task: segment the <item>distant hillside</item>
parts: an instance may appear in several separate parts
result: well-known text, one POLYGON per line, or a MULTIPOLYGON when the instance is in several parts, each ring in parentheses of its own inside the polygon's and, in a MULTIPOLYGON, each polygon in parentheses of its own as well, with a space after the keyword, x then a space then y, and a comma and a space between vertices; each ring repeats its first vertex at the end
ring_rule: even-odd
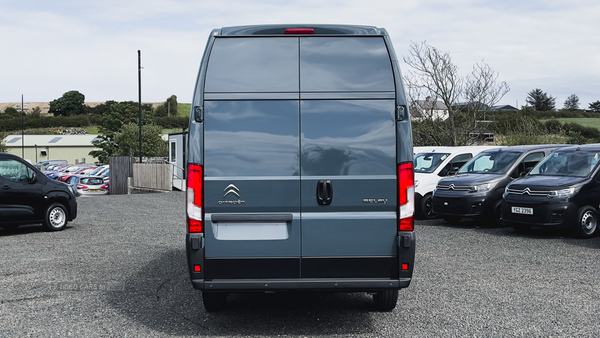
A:
MULTIPOLYGON (((41 115, 48 115, 49 106, 49 102, 24 102, 28 109, 26 113, 38 106, 41 110, 41 115)), ((4 103, 0 103, 0 111, 2 114, 7 107, 12 107, 17 109, 17 106, 21 107, 21 102, 8 102, 4 103)), ((85 102, 85 106, 86 105, 93 107, 106 102, 85 102)), ((150 103, 155 107, 165 102, 159 102, 157 103, 150 103)), ((18 110, 20 111, 20 107, 18 110)))

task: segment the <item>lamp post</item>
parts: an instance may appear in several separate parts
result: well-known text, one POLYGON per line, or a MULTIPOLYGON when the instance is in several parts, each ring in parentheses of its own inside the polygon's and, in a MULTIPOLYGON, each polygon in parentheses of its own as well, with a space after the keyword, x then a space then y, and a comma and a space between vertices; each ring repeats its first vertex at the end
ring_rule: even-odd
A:
POLYGON ((38 161, 38 155, 37 148, 37 144, 34 144, 35 154, 35 163, 39 162, 38 161))

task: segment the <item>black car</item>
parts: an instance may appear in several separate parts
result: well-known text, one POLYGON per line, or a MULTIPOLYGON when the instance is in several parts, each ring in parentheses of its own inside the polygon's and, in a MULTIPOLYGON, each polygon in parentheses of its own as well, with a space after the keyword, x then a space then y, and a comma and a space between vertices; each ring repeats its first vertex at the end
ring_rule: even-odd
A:
POLYGON ((600 144, 592 144, 563 148, 549 155, 535 167, 531 171, 528 175, 508 185, 503 196, 502 211, 502 218, 507 225, 511 225, 518 230, 528 230, 534 226, 548 227, 553 226, 567 227, 571 229, 576 237, 585 238, 591 237, 597 232, 598 224, 598 210, 600 202, 600 176, 597 164, 600 158, 600 144))
POLYGON ((502 225, 501 212, 501 205, 502 195, 507 184, 520 177, 533 168, 537 163, 554 150, 565 146, 559 145, 526 145, 509 147, 482 152, 464 165, 455 176, 445 178, 439 181, 433 194, 432 203, 433 213, 441 217, 449 223, 455 223, 466 217, 476 219, 488 219, 498 225, 502 225))
POLYGON ((74 191, 62 182, 53 181, 28 162, 15 155, 0 153, 0 227, 6 229, 13 229, 22 224, 42 223, 45 228, 50 231, 62 230, 68 222, 76 218, 77 214, 77 204, 74 191))

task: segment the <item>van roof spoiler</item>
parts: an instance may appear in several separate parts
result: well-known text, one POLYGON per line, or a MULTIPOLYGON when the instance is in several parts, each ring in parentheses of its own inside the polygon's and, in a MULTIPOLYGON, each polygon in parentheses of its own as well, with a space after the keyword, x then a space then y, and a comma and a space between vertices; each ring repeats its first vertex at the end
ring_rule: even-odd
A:
POLYGON ((284 35, 287 29, 314 29, 314 35, 387 35, 385 29, 379 28, 372 26, 338 25, 300 25, 292 24, 284 25, 281 24, 277 25, 261 25, 241 26, 223 27, 218 35, 223 36, 245 36, 268 35, 284 35))

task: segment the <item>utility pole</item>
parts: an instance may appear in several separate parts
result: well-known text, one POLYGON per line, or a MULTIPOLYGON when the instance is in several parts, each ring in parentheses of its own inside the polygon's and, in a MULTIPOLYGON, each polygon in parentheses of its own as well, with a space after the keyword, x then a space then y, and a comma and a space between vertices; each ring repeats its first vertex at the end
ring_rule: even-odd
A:
POLYGON ((141 50, 138 50, 138 85, 139 101, 138 105, 139 117, 138 125, 139 129, 139 163, 142 163, 142 108, 141 87, 141 50))
POLYGON ((21 136, 22 144, 22 157, 24 160, 24 108, 23 93, 22 95, 21 113, 22 131, 22 138, 21 136))

